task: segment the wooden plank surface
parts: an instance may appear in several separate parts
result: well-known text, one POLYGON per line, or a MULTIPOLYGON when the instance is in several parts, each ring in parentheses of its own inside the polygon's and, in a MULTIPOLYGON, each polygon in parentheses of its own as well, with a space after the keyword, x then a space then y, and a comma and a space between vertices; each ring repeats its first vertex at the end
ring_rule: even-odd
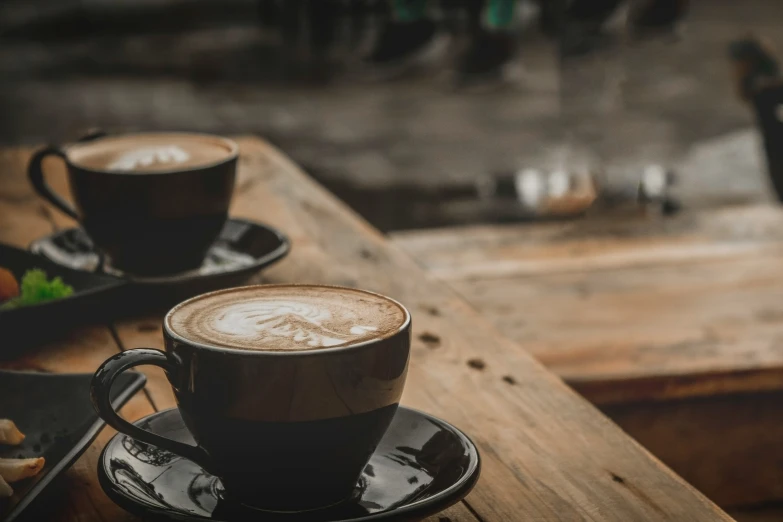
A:
POLYGON ((779 267, 783 258, 783 211, 779 207, 760 205, 706 210, 667 219, 592 220, 538 225, 484 226, 396 233, 392 240, 438 278, 444 280, 507 335, 536 356, 655 455, 721 506, 741 506, 783 500, 783 452, 777 442, 783 434, 778 405, 783 395, 783 283, 779 267))
POLYGON ((493 279, 507 277, 656 265, 719 259, 768 250, 779 251, 783 236, 783 210, 773 205, 744 205, 684 213, 674 218, 651 218, 641 214, 614 219, 608 217, 536 224, 483 225, 395 232, 390 234, 392 241, 410 254, 430 273, 444 280, 493 279))
POLYGON ((723 508, 754 507, 780 502, 783 497, 783 451, 779 442, 783 437, 783 422, 780 405, 783 400, 783 392, 757 392, 659 401, 632 402, 602 406, 601 410, 638 442, 723 508))
MULTIPOLYGON (((397 298, 410 307, 414 318, 414 340, 409 378, 403 403, 434 413, 461 427, 477 442, 483 457, 483 476, 465 504, 431 520, 590 520, 595 521, 728 520, 732 519, 674 474, 513 343, 506 340, 447 287, 424 274, 415 263, 298 170, 288 159, 258 139, 241 139, 239 194, 233 208, 233 214, 265 221, 286 231, 293 241, 293 252, 285 261, 264 273, 261 282, 316 282, 365 287, 397 298)), ((160 316, 118 322, 115 326, 120 346, 111 346, 112 350, 140 346, 161 346, 161 337, 154 327, 160 316)), ((158 409, 171 405, 171 396, 161 374, 150 371, 149 397, 158 409)), ((87 516, 82 520, 98 520, 103 508, 95 507, 95 517, 87 516)), ((3 167, 21 174, 20 164, 3 167)), ((90 356, 83 369, 93 363, 90 356)))
POLYGON ((700 212, 670 220, 590 223, 581 222, 530 226, 475 227, 398 233, 392 239, 435 276, 446 281, 500 329, 596 404, 750 391, 777 390, 783 388, 783 281, 778 270, 783 257, 783 210, 770 206, 753 206, 700 212))

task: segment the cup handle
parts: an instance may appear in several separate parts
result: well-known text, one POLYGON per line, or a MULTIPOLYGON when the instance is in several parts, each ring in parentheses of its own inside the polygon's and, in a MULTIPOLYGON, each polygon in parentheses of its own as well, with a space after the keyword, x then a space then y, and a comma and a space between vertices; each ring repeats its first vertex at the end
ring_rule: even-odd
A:
POLYGON ((91 383, 90 394, 93 405, 98 414, 106 423, 120 432, 132 437, 137 440, 162 448, 193 461, 206 469, 210 468, 208 454, 198 446, 193 446, 172 440, 142 429, 125 420, 119 416, 113 408, 110 401, 110 393, 112 385, 117 376, 127 370, 140 365, 151 365, 163 368, 169 376, 174 376, 178 373, 180 366, 178 360, 173 356, 163 351, 151 349, 133 349, 118 354, 105 361, 98 369, 94 375, 91 383))
MULTIPOLYGON (((67 215, 78 221, 78 215, 75 209, 64 199, 53 190, 44 179, 44 174, 42 168, 42 163, 45 158, 50 155, 57 156, 65 160, 66 156, 60 147, 50 145, 36 152, 31 159, 28 168, 28 177, 33 187, 37 193, 67 215)), ((104 137, 108 134, 100 129, 91 129, 77 141, 80 143, 87 142, 104 137)))
POLYGON ((65 160, 66 156, 60 148, 55 146, 49 146, 36 152, 31 159, 28 168, 28 177, 33 187, 37 193, 67 215, 74 219, 78 220, 78 215, 75 209, 52 189, 45 180, 42 165, 43 160, 48 156, 52 155, 57 156, 65 160))

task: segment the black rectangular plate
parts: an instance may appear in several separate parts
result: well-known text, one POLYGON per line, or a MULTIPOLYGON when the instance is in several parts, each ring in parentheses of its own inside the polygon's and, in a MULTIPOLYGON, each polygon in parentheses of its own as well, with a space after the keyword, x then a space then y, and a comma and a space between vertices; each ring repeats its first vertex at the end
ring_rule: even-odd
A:
MULTIPOLYGON (((26 437, 20 446, 0 446, 0 458, 26 458, 42 456, 46 459, 45 467, 37 476, 11 485, 15 495, 9 499, 0 499, 0 521, 9 522, 17 518, 57 475, 69 467, 91 444, 105 424, 96 414, 89 397, 89 391, 92 374, 54 374, 0 370, 0 417, 13 420, 26 437)), ((118 377, 112 391, 112 402, 115 408, 119 408, 144 386, 146 379, 143 375, 135 372, 126 372, 118 377)))

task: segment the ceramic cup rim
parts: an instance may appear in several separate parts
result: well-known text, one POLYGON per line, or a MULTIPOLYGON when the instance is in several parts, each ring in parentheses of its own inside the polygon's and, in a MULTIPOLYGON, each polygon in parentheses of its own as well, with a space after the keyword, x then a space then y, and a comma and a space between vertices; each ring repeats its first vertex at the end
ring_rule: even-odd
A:
POLYGON ((382 294, 368 290, 337 285, 301 283, 279 283, 277 284, 260 284, 220 289, 195 296, 179 303, 170 309, 166 314, 163 321, 164 335, 178 343, 200 349, 227 354, 248 357, 312 357, 347 352, 373 345, 396 337, 410 329, 411 317, 409 310, 397 300, 382 294), (344 290, 372 295, 389 301, 399 307, 403 312, 404 318, 398 328, 381 336, 345 346, 304 350, 274 350, 233 348, 210 343, 192 340, 174 331, 170 324, 172 315, 181 307, 193 301, 209 296, 234 292, 240 289, 261 288, 280 288, 282 287, 292 288, 301 287, 311 287, 344 290))
POLYGON ((239 153, 239 146, 234 140, 218 135, 206 133, 179 131, 144 131, 142 132, 130 132, 118 134, 111 134, 88 141, 71 143, 63 146, 62 150, 66 164, 75 169, 91 173, 117 176, 130 175, 138 176, 138 172, 131 170, 112 170, 91 168, 72 161, 69 153, 73 150, 79 148, 87 148, 92 144, 100 141, 137 136, 143 137, 170 136, 179 136, 193 138, 207 138, 220 142, 229 149, 229 155, 213 162, 190 167, 174 168, 151 172, 144 172, 144 177, 150 177, 197 172, 214 168, 238 159, 239 153))

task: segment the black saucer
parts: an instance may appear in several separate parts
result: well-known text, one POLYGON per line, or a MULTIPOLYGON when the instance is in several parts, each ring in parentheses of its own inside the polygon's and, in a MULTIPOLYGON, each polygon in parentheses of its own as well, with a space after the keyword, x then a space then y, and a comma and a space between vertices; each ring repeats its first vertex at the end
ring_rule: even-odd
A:
MULTIPOLYGON (((462 499, 474 486, 479 476, 480 460, 476 447, 461 431, 442 420, 408 408, 400 407, 390 427, 363 473, 354 498, 337 506, 303 513, 276 513, 250 509, 224 500, 220 481, 190 461, 118 433, 105 447, 98 465, 98 473, 101 485, 110 498, 125 509, 146 519, 194 522, 215 521, 229 522, 243 520, 266 521, 308 521, 312 522, 417 520, 438 512, 462 499)), ((193 444, 193 440, 183 423, 178 410, 172 409, 148 416, 136 422, 138 426, 173 439, 193 444)))
POLYGON ((84 231, 78 228, 67 229, 34 241, 29 247, 32 252, 43 256, 55 263, 76 270, 101 273, 111 275, 137 285, 168 286, 207 282, 219 289, 247 278, 259 270, 286 256, 290 248, 290 242, 283 233, 266 225, 241 219, 230 218, 227 222, 199 268, 178 274, 152 277, 137 276, 114 268, 103 260, 84 231))

